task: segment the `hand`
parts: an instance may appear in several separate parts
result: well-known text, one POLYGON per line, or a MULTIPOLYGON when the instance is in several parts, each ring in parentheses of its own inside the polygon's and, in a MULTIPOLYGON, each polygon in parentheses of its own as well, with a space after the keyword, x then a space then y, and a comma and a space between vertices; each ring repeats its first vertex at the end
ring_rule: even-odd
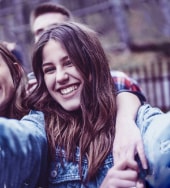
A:
POLYGON ((147 169, 147 163, 144 151, 144 148, 141 135, 139 130, 137 126, 133 120, 127 120, 127 118, 125 118, 116 122, 116 129, 114 142, 113 147, 113 149, 114 163, 117 164, 123 159, 125 158, 134 160, 136 154, 138 154, 140 160, 143 168, 146 169, 147 169))
POLYGON ((133 187, 140 188, 144 188, 144 183, 138 180, 138 166, 136 161, 132 160, 127 160, 125 159, 121 161, 109 170, 100 187, 101 188, 128 188, 133 187))
POLYGON ((37 85, 37 80, 35 78, 33 79, 28 80, 28 82, 26 90, 27 95, 28 95, 33 92, 37 85))

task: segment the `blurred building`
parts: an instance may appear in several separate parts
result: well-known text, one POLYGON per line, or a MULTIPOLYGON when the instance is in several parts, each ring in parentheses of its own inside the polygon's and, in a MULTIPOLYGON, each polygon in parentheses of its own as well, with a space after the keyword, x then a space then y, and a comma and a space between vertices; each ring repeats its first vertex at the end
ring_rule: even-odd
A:
MULTIPOLYGON (((153 105, 161 108, 165 111, 170 110, 170 62, 169 58, 170 40, 170 0, 50 0, 53 2, 57 2, 64 5, 71 11, 78 21, 81 21, 89 25, 98 32, 109 58, 111 69, 118 69, 126 72, 137 80, 141 85, 149 103, 153 105)), ((50 1, 40 0, 0 0, 0 40, 12 41, 18 43, 21 47, 24 57, 24 61, 27 66, 27 71, 31 71, 31 47, 33 43, 33 38, 30 31, 29 22, 29 16, 33 7, 40 3, 50 1)))

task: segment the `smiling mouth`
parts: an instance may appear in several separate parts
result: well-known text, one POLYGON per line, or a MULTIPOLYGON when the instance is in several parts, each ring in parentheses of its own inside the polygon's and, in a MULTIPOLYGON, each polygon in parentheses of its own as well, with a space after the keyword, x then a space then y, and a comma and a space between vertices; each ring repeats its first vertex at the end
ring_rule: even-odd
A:
POLYGON ((74 91, 78 89, 78 85, 72 85, 72 86, 62 89, 60 89, 60 93, 63 95, 65 95, 69 94, 74 91))

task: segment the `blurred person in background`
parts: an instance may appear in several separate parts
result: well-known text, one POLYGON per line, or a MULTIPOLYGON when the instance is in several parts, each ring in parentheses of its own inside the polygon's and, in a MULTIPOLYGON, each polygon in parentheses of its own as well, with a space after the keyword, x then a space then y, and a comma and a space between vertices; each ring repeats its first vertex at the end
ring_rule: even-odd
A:
MULTIPOLYGON (((146 169, 147 165, 143 147, 142 139, 139 130, 136 125, 135 120, 138 109, 144 102, 145 98, 136 82, 135 82, 125 74, 121 72, 116 71, 112 71, 112 75, 117 89, 117 95, 116 99, 118 111, 117 110, 116 127, 116 133, 114 141, 113 151, 114 157, 114 163, 117 164, 122 158, 126 157, 130 157, 134 159, 137 153, 142 163, 144 169, 146 169)), ((31 30, 34 36, 35 42, 37 42, 44 31, 53 25, 73 20, 73 17, 70 12, 67 8, 61 5, 52 3, 45 3, 37 6, 32 12, 30 16, 30 22, 31 30)), ((30 80, 29 82, 31 87, 37 80, 30 80)))
POLYGON ((2 41, 2 43, 11 53, 12 51, 12 54, 16 57, 17 61, 21 64, 25 72, 28 72, 28 64, 27 66, 24 62, 22 51, 21 48, 17 43, 13 42, 2 41))

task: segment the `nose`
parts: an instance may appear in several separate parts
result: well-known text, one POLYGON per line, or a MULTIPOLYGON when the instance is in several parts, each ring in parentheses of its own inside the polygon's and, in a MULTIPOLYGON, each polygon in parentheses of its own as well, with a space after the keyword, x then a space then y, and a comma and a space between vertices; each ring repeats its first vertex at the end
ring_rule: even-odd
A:
POLYGON ((60 83, 64 83, 67 82, 67 81, 69 77, 68 73, 64 70, 62 69, 58 69, 56 72, 56 82, 60 83))

